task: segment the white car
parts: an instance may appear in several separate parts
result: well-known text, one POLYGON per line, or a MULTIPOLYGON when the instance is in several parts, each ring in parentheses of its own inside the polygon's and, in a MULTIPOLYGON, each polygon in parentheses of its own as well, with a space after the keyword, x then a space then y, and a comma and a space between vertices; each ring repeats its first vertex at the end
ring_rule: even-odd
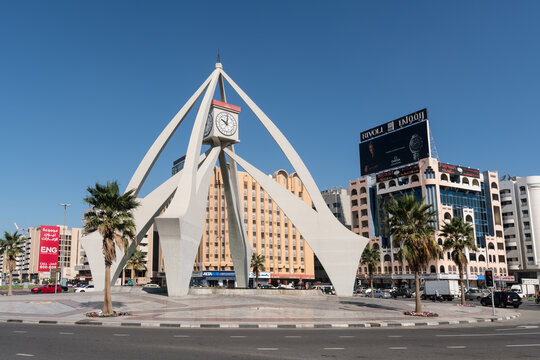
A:
POLYGON ((91 292, 95 291, 94 285, 83 285, 83 286, 75 288, 75 292, 91 292))
POLYGON ((143 287, 144 288, 159 288, 161 287, 157 284, 153 283, 146 283, 148 284, 144 284, 143 287))
MULTIPOLYGON (((385 291, 378 289, 374 289, 374 298, 391 298, 391 295, 389 291, 385 291)), ((371 289, 367 289, 365 293, 365 297, 371 297, 371 289)))

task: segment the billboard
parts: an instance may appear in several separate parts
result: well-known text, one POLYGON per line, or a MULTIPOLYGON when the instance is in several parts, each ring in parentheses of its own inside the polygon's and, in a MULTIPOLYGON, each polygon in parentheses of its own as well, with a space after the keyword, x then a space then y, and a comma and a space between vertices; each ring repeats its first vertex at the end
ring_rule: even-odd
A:
POLYGON ((414 174, 419 173, 419 166, 418 164, 415 164, 394 170, 390 170, 382 173, 378 173, 376 176, 376 180, 377 182, 386 181, 396 178, 404 176, 408 176, 414 174))
POLYGON ((444 163, 439 163, 439 172, 442 172, 447 173, 451 175, 461 175, 470 177, 479 178, 480 174, 478 169, 473 169, 471 168, 458 166, 444 163))
POLYGON ((371 139, 385 134, 400 129, 418 122, 421 122, 428 119, 427 113, 427 109, 426 108, 404 116, 394 120, 361 133, 361 142, 367 141, 371 139))
POLYGON ((428 121, 423 121, 379 137, 360 143, 360 154, 361 174, 362 176, 379 172, 413 163, 419 160, 430 156, 430 151, 428 121))
POLYGON ((58 256, 59 242, 60 228, 57 226, 48 226, 42 225, 41 227, 40 236, 38 268, 38 271, 50 271, 50 270, 58 267, 58 256))

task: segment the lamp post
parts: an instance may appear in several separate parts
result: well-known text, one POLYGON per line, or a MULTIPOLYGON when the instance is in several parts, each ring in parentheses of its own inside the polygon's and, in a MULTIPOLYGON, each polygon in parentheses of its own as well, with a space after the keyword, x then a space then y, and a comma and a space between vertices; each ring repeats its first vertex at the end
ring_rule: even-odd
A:
POLYGON ((66 211, 68 206, 71 206, 71 204, 63 203, 59 204, 59 205, 64 207, 64 217, 63 238, 61 242, 60 243, 60 249, 61 261, 60 266, 61 264, 60 271, 61 285, 65 287, 64 275, 63 277, 64 257, 64 249, 66 237, 65 232, 66 234, 66 211))

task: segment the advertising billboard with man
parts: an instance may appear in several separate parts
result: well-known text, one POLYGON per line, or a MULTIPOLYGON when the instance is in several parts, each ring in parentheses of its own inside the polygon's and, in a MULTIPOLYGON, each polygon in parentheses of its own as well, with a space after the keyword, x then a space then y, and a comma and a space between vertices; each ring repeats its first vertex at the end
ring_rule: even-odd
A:
POLYGON ((367 141, 361 142, 359 146, 360 150, 361 176, 380 172, 413 163, 419 160, 430 156, 430 150, 428 120, 426 120, 372 139, 367 141))
POLYGON ((39 260, 38 271, 50 271, 50 270, 58 267, 58 258, 59 242, 60 228, 57 226, 48 226, 42 225, 40 229, 39 260))

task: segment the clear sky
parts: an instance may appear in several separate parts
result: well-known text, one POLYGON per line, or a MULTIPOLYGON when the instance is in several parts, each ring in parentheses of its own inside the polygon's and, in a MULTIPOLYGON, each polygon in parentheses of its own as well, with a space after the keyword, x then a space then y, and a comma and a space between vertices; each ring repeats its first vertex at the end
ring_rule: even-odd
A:
MULTIPOLYGON (((320 189, 343 184, 360 176, 358 146, 359 132, 427 106, 435 144, 441 161, 519 176, 540 175, 539 121, 540 81, 540 1, 189 1, 5 1, 0 2, 0 124, 1 128, 0 231, 14 231, 13 220, 22 227, 63 224, 63 211, 58 203, 69 202, 67 225, 80 227, 87 185, 118 179, 123 189, 154 139, 214 68, 217 50, 221 49, 224 70, 240 85, 284 133, 308 166, 320 189)), ((245 104, 231 94, 228 101, 242 107, 238 153, 267 173, 292 168, 245 104)), ((170 176, 172 161, 184 154, 194 117, 188 117, 164 151, 142 191, 142 196, 170 176)))

